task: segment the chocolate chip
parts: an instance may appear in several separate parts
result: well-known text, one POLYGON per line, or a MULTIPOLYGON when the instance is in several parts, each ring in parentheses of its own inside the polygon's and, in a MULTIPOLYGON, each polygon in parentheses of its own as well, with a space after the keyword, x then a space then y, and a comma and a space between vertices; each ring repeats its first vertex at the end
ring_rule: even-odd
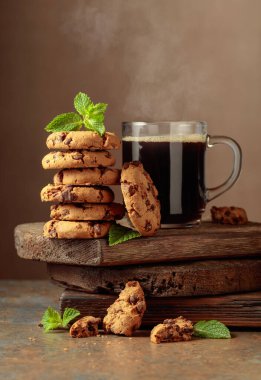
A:
POLYGON ((132 196, 138 191, 138 185, 130 185, 128 189, 129 195, 132 196))
POLYGON ((61 216, 64 217, 69 214, 70 214, 70 211, 68 209, 64 209, 61 213, 61 216))
POLYGON ((72 140, 72 138, 68 138, 64 140, 64 144, 69 146, 72 140))
POLYGON ((134 295, 131 295, 129 299, 130 304, 134 305, 138 302, 138 298, 134 295))
POLYGON ((55 226, 54 227, 55 221, 52 221, 49 227, 48 234, 49 232, 50 237, 55 238, 59 237, 58 236, 55 226))
POLYGON ((63 191, 61 195, 62 195, 62 201, 65 202, 71 202, 77 199, 77 196, 76 195, 72 193, 72 188, 65 188, 67 189, 63 191))
POLYGON ((123 169, 125 169, 129 168, 130 164, 131 163, 124 163, 123 165, 123 169))
POLYGON ((151 223, 147 220, 146 219, 145 230, 146 231, 151 231, 152 227, 151 223))
POLYGON ((137 311, 139 314, 143 312, 144 310, 144 302, 139 302, 136 307, 137 311))
POLYGON ((56 136, 55 141, 56 142, 61 142, 66 138, 67 134, 63 132, 61 133, 60 134, 56 136))
POLYGON ((130 281, 127 283, 128 287, 136 287, 137 285, 137 281, 130 281))
POLYGON ((106 209, 104 216, 104 219, 107 220, 111 218, 112 217, 111 210, 110 209, 106 209))
POLYGON ((84 157, 83 156, 81 153, 77 152, 73 154, 72 157, 74 160, 80 160, 84 157))
POLYGON ((63 175, 64 177, 63 171, 58 172, 58 176, 57 174, 60 183, 63 183, 63 175))
POLYGON ((141 165, 141 162, 139 161, 132 161, 131 164, 132 165, 137 167, 141 165))

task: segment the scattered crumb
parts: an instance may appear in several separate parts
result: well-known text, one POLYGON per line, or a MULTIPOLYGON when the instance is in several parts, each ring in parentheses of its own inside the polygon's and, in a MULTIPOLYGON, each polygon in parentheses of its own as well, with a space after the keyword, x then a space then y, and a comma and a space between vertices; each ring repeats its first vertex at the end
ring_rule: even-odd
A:
POLYGON ((28 337, 28 340, 32 341, 36 341, 36 338, 34 337, 28 337))
POLYGON ((68 351, 68 348, 64 347, 66 348, 63 348, 64 351, 68 351))

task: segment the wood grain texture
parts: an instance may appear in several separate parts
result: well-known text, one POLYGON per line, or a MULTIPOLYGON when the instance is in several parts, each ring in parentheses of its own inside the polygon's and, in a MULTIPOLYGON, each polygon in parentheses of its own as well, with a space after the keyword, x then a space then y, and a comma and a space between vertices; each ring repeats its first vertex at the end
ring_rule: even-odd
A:
POLYGON ((122 244, 110 248, 106 239, 78 240, 64 240, 44 238, 42 234, 43 223, 34 223, 18 225, 15 229, 15 243, 18 254, 21 258, 44 261, 50 263, 56 263, 80 265, 98 266, 130 265, 135 264, 193 260, 196 259, 208 259, 242 257, 258 255, 261 256, 261 224, 257 223, 252 223, 242 226, 232 226, 218 225, 204 222, 199 227, 179 229, 160 230, 155 237, 134 239, 122 244))
MULTIPOLYGON (((192 298, 188 297, 170 298, 171 297, 157 298, 146 297, 147 309, 144 315, 141 328, 151 327, 159 323, 168 318, 173 318, 181 315, 189 319, 193 322, 200 320, 217 319, 229 326, 254 327, 261 327, 261 292, 253 292, 255 293, 235 294, 223 296, 203 297, 196 297, 192 298)), ((60 297, 60 308, 62 312, 67 307, 73 307, 80 311, 82 315, 91 315, 102 318, 105 316, 107 308, 114 302, 117 296, 107 295, 93 295, 82 292, 69 290, 65 290, 60 297)))
POLYGON ((91 293, 98 293, 117 294, 124 288, 126 283, 131 280, 139 281, 143 289, 145 294, 155 297, 166 297, 210 295, 224 294, 249 291, 261 290, 261 260, 253 259, 236 259, 232 260, 212 260, 152 266, 107 267, 102 268, 98 267, 76 266, 56 264, 48 264, 49 275, 52 280, 68 288, 81 289, 91 293))

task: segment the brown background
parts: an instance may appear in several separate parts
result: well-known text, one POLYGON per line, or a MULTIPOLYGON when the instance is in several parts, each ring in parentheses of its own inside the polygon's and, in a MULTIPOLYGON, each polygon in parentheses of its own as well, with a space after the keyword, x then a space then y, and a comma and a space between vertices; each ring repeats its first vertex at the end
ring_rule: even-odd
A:
MULTIPOLYGON (((39 199, 39 190, 50 181, 53 173, 45 172, 41 167, 41 158, 46 153, 44 125, 56 114, 72 110, 72 100, 77 91, 85 91, 96 101, 103 101, 110 104, 106 115, 107 129, 120 133, 121 121, 138 119, 185 120, 207 120, 210 134, 229 135, 237 140, 243 149, 244 157, 242 175, 233 189, 215 201, 216 205, 238 205, 246 208, 251 220, 261 221, 260 137, 261 61, 261 2, 257 0, 131 0, 85 0, 80 1, 62 0, 1 0, 1 7, 1 128, 1 255, 0 278, 40 278, 45 276, 44 264, 22 261, 16 257, 13 244, 13 229, 18 223, 48 220, 48 205, 42 205, 39 199)), ((221 146, 208 154, 208 183, 215 186, 229 174, 231 154, 221 146)), ((120 152, 117 156, 120 166, 120 152)))

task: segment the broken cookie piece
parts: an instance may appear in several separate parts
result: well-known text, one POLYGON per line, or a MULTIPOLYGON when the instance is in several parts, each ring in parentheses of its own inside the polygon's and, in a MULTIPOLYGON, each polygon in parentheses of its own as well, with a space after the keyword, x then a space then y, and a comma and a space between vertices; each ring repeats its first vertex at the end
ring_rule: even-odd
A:
POLYGON ((248 220, 246 212, 243 208, 235 207, 217 207, 213 206, 210 211, 211 213, 212 218, 212 222, 217 223, 225 224, 238 225, 247 224, 248 220))
POLYGON ((103 322, 104 331, 107 333, 111 333, 123 335, 127 336, 131 336, 135 330, 140 327, 143 315, 146 309, 146 306, 144 294, 139 282, 135 281, 129 281, 119 295, 119 297, 107 310, 107 314, 104 319, 103 322))
POLYGON ((96 318, 92 316, 87 316, 80 319, 73 324, 70 329, 70 336, 74 338, 84 338, 92 336, 97 336, 98 334, 98 326, 101 321, 101 319, 100 318, 96 318))
POLYGON ((159 324, 152 329, 150 337, 151 342, 158 344, 164 342, 170 342, 187 341, 191 340, 193 331, 193 326, 192 322, 181 316, 175 319, 168 319, 164 320, 162 324, 159 324))

